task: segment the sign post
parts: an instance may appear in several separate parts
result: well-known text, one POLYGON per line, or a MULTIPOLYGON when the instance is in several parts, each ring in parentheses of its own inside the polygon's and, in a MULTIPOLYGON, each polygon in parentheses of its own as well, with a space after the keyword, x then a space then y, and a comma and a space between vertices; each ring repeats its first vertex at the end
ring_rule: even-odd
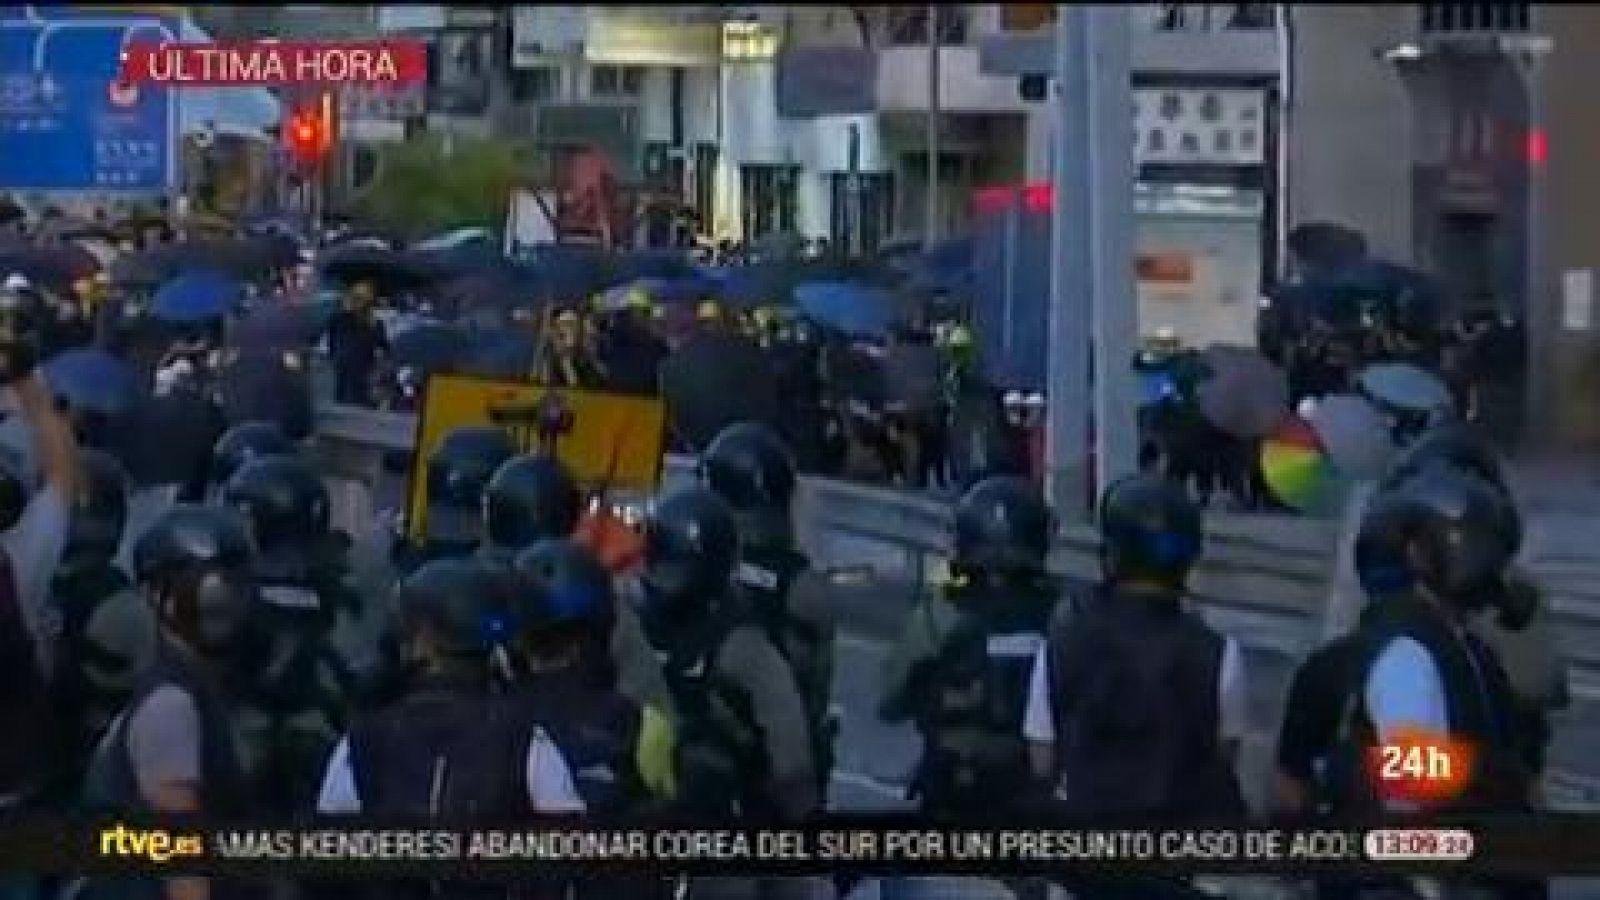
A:
POLYGON ((120 82, 121 52, 130 38, 146 34, 174 41, 173 29, 157 18, 80 18, 45 21, 30 18, 0 20, 0 189, 52 192, 73 191, 169 195, 178 187, 178 119, 175 99, 167 88, 120 82))

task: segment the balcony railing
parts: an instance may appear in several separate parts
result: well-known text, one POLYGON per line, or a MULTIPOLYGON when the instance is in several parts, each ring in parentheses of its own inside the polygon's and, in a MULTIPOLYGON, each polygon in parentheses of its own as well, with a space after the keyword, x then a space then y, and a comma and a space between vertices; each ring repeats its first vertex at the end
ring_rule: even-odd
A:
POLYGON ((1140 7, 1136 13, 1150 29, 1161 31, 1196 31, 1207 32, 1229 30, 1256 30, 1273 28, 1276 24, 1277 6, 1268 3, 1206 4, 1161 3, 1140 7))
POLYGON ((1527 33, 1531 27, 1531 3, 1442 3, 1438 4, 1422 4, 1420 10, 1420 31, 1426 35, 1480 34, 1485 33, 1527 33))

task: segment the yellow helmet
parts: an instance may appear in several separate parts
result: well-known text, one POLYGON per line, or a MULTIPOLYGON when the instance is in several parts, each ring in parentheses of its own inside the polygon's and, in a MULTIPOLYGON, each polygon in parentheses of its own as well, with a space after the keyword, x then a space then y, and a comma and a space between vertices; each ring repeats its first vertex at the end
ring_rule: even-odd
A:
POLYGON ((721 308, 716 302, 707 300, 702 302, 698 305, 696 315, 697 319, 704 321, 720 319, 721 315, 721 308))
POLYGON ((626 307, 635 310, 649 310, 653 304, 651 296, 644 288, 635 286, 627 292, 625 300, 626 307))

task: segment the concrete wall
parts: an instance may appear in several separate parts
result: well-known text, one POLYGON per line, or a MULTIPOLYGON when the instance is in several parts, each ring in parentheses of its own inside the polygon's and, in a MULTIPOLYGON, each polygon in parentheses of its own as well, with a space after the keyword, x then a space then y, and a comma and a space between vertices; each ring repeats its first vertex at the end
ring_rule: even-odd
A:
POLYGON ((1594 175, 1594 148, 1600 147, 1600 119, 1595 104, 1595 87, 1600 81, 1600 8, 1585 5, 1561 6, 1538 6, 1540 32, 1554 37, 1554 47, 1544 64, 1540 79, 1549 150, 1542 210, 1535 206, 1535 222, 1546 234, 1543 274, 1530 309, 1549 330, 1548 343, 1535 345, 1535 360, 1549 359, 1552 393, 1546 394, 1536 381, 1534 393, 1536 421, 1541 419, 1551 434, 1565 445, 1592 449, 1600 445, 1600 415, 1596 415, 1600 394, 1600 332, 1592 319, 1587 329, 1567 329, 1562 325, 1563 277, 1568 272, 1588 271, 1592 278, 1600 278, 1600 182, 1594 175), (1539 400, 1546 395, 1556 399, 1547 406, 1539 400))
POLYGON ((1392 66, 1379 58, 1381 51, 1411 37, 1413 6, 1304 5, 1290 7, 1293 47, 1286 138, 1289 193, 1289 224, 1332 220, 1365 232, 1374 252, 1403 260, 1412 256, 1411 192, 1412 128, 1410 105, 1402 83, 1392 66))

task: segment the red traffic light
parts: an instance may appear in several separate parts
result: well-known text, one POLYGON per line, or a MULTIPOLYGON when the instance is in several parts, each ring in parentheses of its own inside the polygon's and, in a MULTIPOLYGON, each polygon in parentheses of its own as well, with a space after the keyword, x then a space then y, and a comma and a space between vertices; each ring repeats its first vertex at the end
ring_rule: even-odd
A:
POLYGON ((318 163, 326 156, 332 145, 332 138, 330 126, 315 110, 301 110, 292 114, 285 134, 288 148, 297 161, 307 165, 318 163))

